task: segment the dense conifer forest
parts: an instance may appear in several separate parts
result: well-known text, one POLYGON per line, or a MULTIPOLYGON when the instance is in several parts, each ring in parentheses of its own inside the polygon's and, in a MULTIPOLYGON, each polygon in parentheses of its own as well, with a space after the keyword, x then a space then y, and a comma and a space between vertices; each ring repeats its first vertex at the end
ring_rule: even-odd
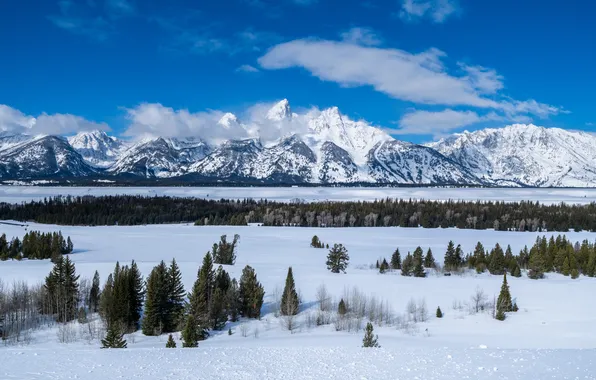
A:
POLYGON ((351 227, 375 227, 390 226, 434 228, 447 227, 524 231, 596 231, 596 203, 585 205, 543 205, 536 202, 510 202, 424 201, 384 199, 372 202, 322 202, 308 203, 298 200, 288 203, 273 202, 265 200, 209 200, 186 198, 129 196, 70 197, 53 198, 21 204, 0 203, 0 220, 31 221, 64 225, 132 225, 191 222, 201 225, 245 225, 249 223, 261 223, 268 226, 351 227))

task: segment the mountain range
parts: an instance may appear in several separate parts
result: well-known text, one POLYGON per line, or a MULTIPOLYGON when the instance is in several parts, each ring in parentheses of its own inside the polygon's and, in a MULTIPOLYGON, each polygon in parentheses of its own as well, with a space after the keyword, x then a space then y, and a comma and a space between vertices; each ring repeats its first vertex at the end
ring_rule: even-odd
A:
POLYGON ((81 132, 69 137, 48 135, 0 134, 0 180, 49 179, 134 178, 143 179, 185 179, 190 181, 317 184, 377 183, 387 184, 519 186, 596 187, 596 137, 586 133, 518 124, 501 128, 459 133, 429 144, 421 145, 397 140, 380 128, 349 119, 335 107, 298 114, 293 113, 286 99, 268 109, 261 124, 244 124, 235 114, 225 113, 213 127, 235 138, 217 139, 198 136, 182 138, 160 137, 146 137, 133 142, 110 136, 102 131, 81 132))

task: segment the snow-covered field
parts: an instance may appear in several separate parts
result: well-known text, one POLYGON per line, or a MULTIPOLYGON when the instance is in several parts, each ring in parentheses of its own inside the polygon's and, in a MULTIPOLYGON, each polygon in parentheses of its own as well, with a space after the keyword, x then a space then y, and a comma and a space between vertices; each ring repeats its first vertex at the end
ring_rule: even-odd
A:
POLYGON ((213 199, 241 199, 248 198, 287 201, 297 198, 307 201, 344 201, 355 200, 370 201, 389 197, 406 199, 488 201, 511 201, 529 200, 549 204, 564 202, 570 204, 586 204, 596 201, 596 189, 544 188, 539 189, 487 188, 426 188, 340 187, 336 188, 326 187, 48 187, 26 186, 0 186, 0 202, 18 203, 33 200, 37 200, 58 195, 113 195, 128 194, 152 196, 159 195, 213 199))
MULTIPOLYGON (((115 262, 127 263, 134 258, 145 276, 162 259, 168 261, 175 257, 181 267, 185 288, 190 289, 203 256, 222 234, 241 234, 237 264, 225 269, 237 279, 246 263, 255 268, 266 291, 262 320, 247 322, 248 336, 242 337, 240 324, 230 325, 234 333, 231 337, 224 331, 200 343, 199 349, 164 349, 166 337, 145 337, 140 332, 127 336, 129 349, 116 351, 99 350, 98 342, 59 344, 55 329, 36 332, 30 345, 0 349, 5 365, 0 366, 0 378, 13 379, 119 378, 170 379, 308 379, 331 378, 362 379, 393 378, 416 379, 506 378, 510 379, 593 378, 596 364, 596 310, 593 302, 596 279, 583 277, 576 280, 553 274, 541 282, 526 278, 508 278, 512 294, 521 309, 503 322, 496 321, 487 313, 470 314, 466 305, 478 286, 491 298, 499 293, 502 277, 485 274, 447 277, 435 275, 423 279, 402 277, 396 273, 380 274, 368 267, 380 257, 388 258, 397 246, 403 254, 419 246, 432 249, 437 260, 441 262, 448 240, 452 239, 469 252, 479 240, 487 247, 510 244, 515 252, 534 241, 539 234, 448 229, 361 228, 325 229, 250 227, 198 227, 190 225, 161 225, 126 227, 65 227, 31 224, 28 230, 61 231, 72 238, 76 250, 71 256, 81 277, 91 277, 97 268, 103 281, 113 269, 115 262), (430 319, 404 330, 394 326, 375 326, 382 348, 378 350, 360 349, 363 332, 336 332, 333 325, 308 328, 305 318, 316 310, 316 290, 322 283, 337 300, 345 289, 356 287, 365 294, 388 302, 395 314, 404 314, 409 299, 426 300, 430 319), (300 326, 292 333, 286 331, 271 309, 275 287, 282 289, 288 266, 293 267, 296 284, 304 302, 298 319, 300 326), (325 267, 326 250, 309 248, 310 239, 315 233, 326 243, 342 243, 348 248, 351 260, 346 274, 331 274, 325 267), (442 320, 433 317, 437 306, 446 314, 442 320)), ((52 266, 49 261, 0 262, 0 277, 3 281, 24 280, 33 283, 41 282, 52 266)), ((10 237, 24 235, 24 227, 0 225, 0 231, 10 237)), ((584 232, 566 234, 571 240, 596 239, 596 234, 584 232)))

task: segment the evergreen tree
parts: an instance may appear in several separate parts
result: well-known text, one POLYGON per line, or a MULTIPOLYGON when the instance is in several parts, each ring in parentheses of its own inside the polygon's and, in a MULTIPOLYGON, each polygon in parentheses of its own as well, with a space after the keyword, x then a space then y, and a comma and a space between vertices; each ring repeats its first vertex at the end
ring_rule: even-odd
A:
POLYGON ((109 274, 103 289, 100 294, 99 307, 99 313, 106 326, 111 326, 113 315, 114 317, 113 308, 114 303, 113 300, 113 275, 109 274))
POLYGON ((314 248, 323 248, 323 244, 322 243, 319 239, 317 235, 314 235, 311 240, 311 242, 310 246, 314 248))
POLYGON ((169 334, 168 339, 166 344, 166 348, 176 348, 176 343, 173 338, 172 334, 169 334))
POLYGON ((426 275, 423 264, 423 251, 421 247, 417 247, 413 255, 413 268, 412 272, 415 278, 416 277, 425 277, 426 275))
POLYGON ((539 248, 534 247, 530 250, 528 267, 529 269, 528 273, 528 277, 532 279, 541 279, 544 277, 544 273, 545 261, 544 256, 539 248))
POLYGON ((497 309, 506 312, 511 312, 513 309, 512 301, 510 292, 509 287, 507 282, 506 273, 503 276, 503 282, 499 296, 497 300, 497 309))
POLYGON ((379 271, 382 275, 383 274, 389 269, 389 265, 385 258, 383 259, 379 267, 379 271))
POLYGON ((333 273, 340 273, 340 271, 345 273, 348 265, 349 260, 349 256, 345 247, 341 244, 334 244, 327 257, 327 268, 333 273))
POLYGON ((168 301, 170 310, 169 326, 168 325, 167 330, 175 331, 184 325, 184 312, 186 293, 183 285, 181 272, 174 258, 173 259, 168 270, 168 301))
POLYGON ((443 314, 440 308, 441 307, 437 307, 436 316, 438 318, 443 318, 443 314))
POLYGON ((236 255, 235 251, 240 238, 239 234, 235 234, 232 242, 227 242, 227 235, 222 235, 218 244, 213 244, 212 258, 214 263, 218 264, 231 265, 235 265, 236 255))
POLYGON ((129 269, 127 279, 128 285, 127 289, 128 293, 128 302, 127 320, 126 322, 128 327, 133 330, 138 330, 142 311, 145 293, 144 286, 144 281, 135 261, 133 260, 129 269))
POLYGON ((566 276, 570 276, 570 270, 571 272, 569 259, 567 256, 564 260, 561 270, 561 273, 566 276))
POLYGON ((198 346, 198 341, 201 336, 198 330, 198 324, 195 318, 192 314, 188 314, 185 326, 181 333, 183 341, 183 348, 193 348, 198 346))
POLYGON ((148 278, 145 298, 144 313, 142 324, 142 330, 144 335, 159 335, 163 332, 170 332, 166 330, 169 326, 170 314, 168 284, 168 268, 162 260, 160 264, 153 268, 148 278))
POLYGON ((478 242, 474 250, 473 256, 472 256, 474 260, 472 264, 473 264, 474 267, 478 268, 479 265, 484 264, 486 267, 486 261, 485 250, 481 242, 478 242))
POLYGON ((402 262, 400 253, 399 248, 396 248, 395 252, 393 253, 390 261, 391 267, 391 269, 396 270, 402 269, 401 268, 401 266, 402 262))
POLYGON ((100 289, 100 279, 98 271, 95 271, 89 295, 89 308, 90 312, 95 313, 99 311, 100 289))
POLYGON ((455 268, 460 268, 463 264, 464 263, 463 256, 463 252, 460 244, 459 243, 455 249, 454 256, 454 260, 453 264, 455 268))
POLYGON ((491 259, 488 268, 489 272, 494 275, 500 275, 505 273, 506 264, 505 259, 504 253, 498 242, 495 246, 495 247, 491 253, 491 259))
POLYGON ((197 280, 195 282, 189 298, 189 308, 190 312, 194 317, 195 322, 198 324, 198 335, 200 341, 207 336, 207 330, 210 326, 210 310, 215 280, 215 274, 213 270, 213 263, 211 254, 208 252, 204 257, 202 264, 198 272, 197 280))
POLYGON ((127 342, 123 339, 123 335, 116 324, 114 323, 108 326, 107 333, 105 339, 102 339, 102 348, 127 348, 127 342))
POLYGON ((411 276, 413 272, 414 268, 414 261, 412 256, 409 251, 408 253, 404 259, 402 264, 401 271, 402 276, 411 276))
POLYGON ((436 266, 435 260, 431 249, 429 248, 424 259, 424 267, 427 268, 435 268, 436 266))
POLYGON ((247 265, 243 270, 239 285, 239 293, 240 311, 241 315, 247 318, 260 318, 261 309, 265 292, 261 284, 258 282, 256 273, 253 268, 247 265))
POLYGON ((517 278, 521 277, 521 270, 520 266, 516 263, 516 264, 513 269, 511 273, 512 276, 517 278))
POLYGON ((240 313, 240 297, 238 283, 234 277, 231 282, 226 295, 227 308, 230 320, 234 322, 238 321, 238 317, 240 313))
POLYGON ((281 300, 280 309, 281 315, 294 315, 298 314, 299 308, 299 301, 295 286, 292 269, 293 268, 289 267, 287 275, 284 289, 281 300))
POLYGON ((446 253, 445 252, 444 262, 444 266, 445 270, 452 270, 456 268, 455 246, 453 241, 449 241, 446 253))
POLYGON ((341 317, 342 316, 346 314, 347 314, 347 308, 345 303, 342 297, 338 305, 338 313, 341 317))
POLYGON ((497 308, 497 310, 495 318, 496 319, 500 321, 504 321, 506 319, 506 315, 502 308, 497 308))
POLYGON ((372 323, 368 322, 366 328, 365 337, 364 335, 363 342, 363 347, 369 348, 370 347, 376 348, 380 347, 378 343, 378 336, 373 335, 373 327, 372 323))
POLYGON ((579 277, 579 273, 578 269, 572 269, 570 273, 572 279, 577 279, 579 277))

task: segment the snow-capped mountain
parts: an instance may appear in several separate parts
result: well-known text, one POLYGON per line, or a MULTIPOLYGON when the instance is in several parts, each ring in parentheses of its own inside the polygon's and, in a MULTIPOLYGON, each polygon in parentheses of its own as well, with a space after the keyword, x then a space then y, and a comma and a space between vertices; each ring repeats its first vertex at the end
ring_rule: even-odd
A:
POLYGON ((108 136, 104 131, 93 131, 89 132, 81 132, 67 139, 70 144, 89 164, 99 167, 108 167, 126 150, 127 144, 117 138, 108 136))
POLYGON ((574 132, 556 128, 547 128, 530 125, 517 124, 498 129, 488 129, 458 134, 428 145, 453 160, 483 181, 498 185, 510 185, 570 187, 596 186, 596 136, 581 132, 574 132))
POLYGON ((585 133, 543 128, 530 125, 514 125, 503 128, 461 133, 425 146, 396 140, 381 129, 345 116, 335 107, 298 114, 293 112, 288 101, 283 99, 265 112, 258 121, 245 122, 232 113, 226 113, 202 135, 183 138, 148 137, 132 142, 127 142, 98 131, 80 133, 67 139, 55 136, 0 135, 0 179, 11 179, 54 177, 87 177, 168 178, 272 182, 277 183, 350 183, 449 184, 535 186, 596 186, 596 137, 585 133))

